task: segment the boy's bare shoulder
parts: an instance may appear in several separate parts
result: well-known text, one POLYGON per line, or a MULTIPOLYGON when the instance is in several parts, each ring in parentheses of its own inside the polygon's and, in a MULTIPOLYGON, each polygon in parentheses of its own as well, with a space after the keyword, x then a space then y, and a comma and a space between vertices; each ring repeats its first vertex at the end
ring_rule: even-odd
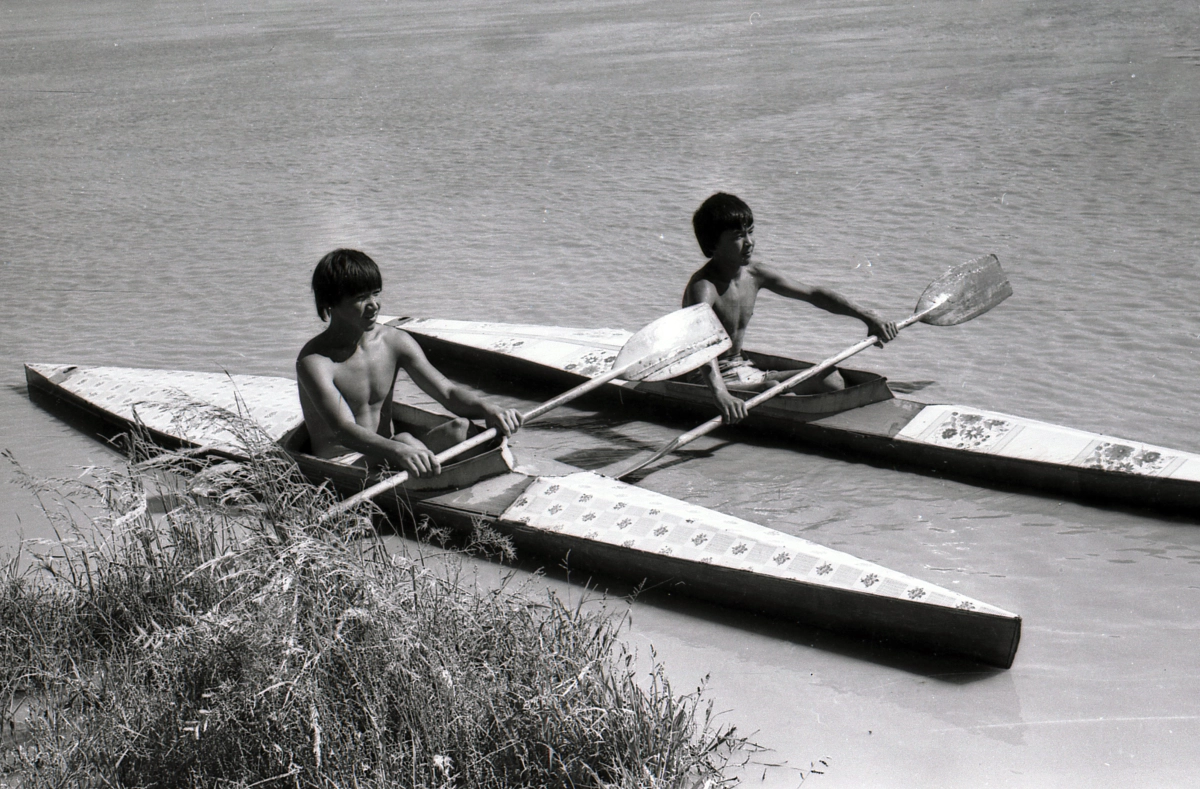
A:
POLYGON ((748 268, 748 272, 760 286, 766 284, 784 281, 790 279, 772 265, 755 260, 748 268))
MULTIPOLYGON (((396 327, 384 324, 380 324, 370 329, 370 336, 366 345, 368 355, 373 356, 382 352, 397 358, 404 359, 420 351, 420 346, 410 334, 396 327)), ((335 342, 327 332, 322 332, 306 342, 297 355, 296 364, 317 368, 344 361, 354 355, 357 351, 356 346, 342 346, 335 342)))
POLYGON ((411 364, 425 357, 419 344, 411 334, 397 327, 386 324, 378 324, 372 330, 372 342, 368 345, 377 349, 373 354, 384 354, 394 363, 406 368, 411 364))
POLYGON ((692 274, 685 288, 684 298, 686 302, 683 306, 690 306, 700 300, 707 300, 716 295, 717 288, 706 266, 699 269, 692 274))
POLYGON ((325 332, 322 332, 307 341, 298 353, 296 361, 298 365, 307 360, 309 364, 322 358, 329 358, 329 342, 325 332))
POLYGON ((685 296, 692 301, 706 300, 717 295, 718 289, 713 281, 705 277, 699 277, 691 279, 688 284, 685 292, 685 296))
POLYGON ((419 350, 420 346, 410 333, 398 327, 388 324, 380 324, 376 328, 381 339, 392 347, 400 351, 410 353, 415 349, 419 350))

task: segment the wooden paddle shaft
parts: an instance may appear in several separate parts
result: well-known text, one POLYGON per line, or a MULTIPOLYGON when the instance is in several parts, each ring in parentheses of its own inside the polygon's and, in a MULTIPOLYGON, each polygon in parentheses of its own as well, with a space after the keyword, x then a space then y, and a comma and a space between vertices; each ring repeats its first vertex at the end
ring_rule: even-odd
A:
POLYGON ((523 422, 534 419, 551 410, 567 402, 590 392, 625 374, 632 369, 642 364, 643 360, 639 359, 588 381, 554 398, 545 402, 523 414, 523 422))
MULTIPOLYGON (((567 402, 590 392, 623 375, 644 361, 639 359, 588 381, 522 414, 522 423, 530 421, 567 402)), ((321 521, 347 511, 361 503, 402 484, 410 478, 409 471, 403 471, 378 482, 330 508, 322 517, 321 521)), ((496 428, 490 428, 435 455, 439 465, 496 438, 498 432, 496 428)))
MULTIPOLYGON (((873 335, 839 353, 776 384, 745 401, 745 407, 749 409, 833 367, 842 361, 876 344, 880 339, 873 335)), ((693 429, 680 435, 649 458, 617 474, 616 478, 621 478, 651 463, 669 453, 720 427, 724 422, 724 417, 719 415, 693 429)), ((941 300, 929 307, 896 323, 897 331, 912 325, 941 305, 941 300)))
MULTIPOLYGON (((878 343, 880 339, 873 335, 836 355, 798 373, 745 401, 745 405, 748 409, 831 368, 842 361, 878 343)), ((911 325, 940 306, 940 302, 922 311, 912 315, 896 323, 897 332, 911 325)))

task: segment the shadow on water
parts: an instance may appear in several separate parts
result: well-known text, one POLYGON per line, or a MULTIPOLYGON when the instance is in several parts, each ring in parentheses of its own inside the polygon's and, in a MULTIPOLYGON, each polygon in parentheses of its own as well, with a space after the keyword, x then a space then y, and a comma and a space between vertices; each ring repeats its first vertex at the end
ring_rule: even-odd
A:
POLYGON ((522 429, 550 433, 585 433, 593 437, 605 440, 615 445, 629 449, 642 450, 657 448, 658 444, 654 441, 636 437, 622 431, 624 426, 642 424, 638 420, 614 418, 610 415, 587 412, 561 412, 550 416, 544 417, 527 425, 522 429))
MULTIPOLYGON (((1068 501, 1107 512, 1146 518, 1183 526, 1194 526, 1200 523, 1200 516, 1188 508, 1166 504, 1141 506, 1125 501, 1064 494, 998 478, 952 474, 902 461, 807 444, 799 445, 793 440, 723 426, 704 437, 707 446, 682 448, 620 479, 636 485, 657 472, 684 465, 691 461, 706 459, 721 460, 721 450, 734 445, 771 450, 795 452, 835 463, 847 463, 904 474, 914 474, 923 478, 955 483, 997 493, 1021 495, 1035 501, 1057 503, 1068 501)), ((608 441, 615 446, 586 448, 555 456, 558 460, 589 470, 604 472, 605 467, 617 467, 639 454, 659 449, 667 441, 655 442, 630 436, 620 428, 645 423, 636 418, 607 418, 602 410, 582 417, 566 416, 553 424, 534 423, 531 428, 563 431, 578 430, 608 441)), ((695 421, 679 422, 677 416, 666 422, 653 414, 637 413, 658 425, 683 432, 697 426, 695 421)))
POLYGON ((25 386, 11 386, 12 389, 28 396, 31 401, 70 427, 94 439, 116 454, 122 456, 126 455, 127 430, 115 426, 112 422, 81 408, 63 399, 36 389, 29 389, 25 386))
POLYGON ((958 657, 926 653, 898 644, 846 635, 803 624, 671 593, 660 586, 644 587, 589 574, 580 581, 580 573, 562 564, 546 567, 534 559, 519 559, 516 565, 526 570, 540 570, 548 577, 582 586, 613 597, 618 597, 717 627, 740 631, 891 668, 947 684, 964 685, 1004 673, 1003 670, 958 657))
POLYGON ((923 380, 908 382, 888 380, 887 385, 894 393, 903 394, 911 394, 929 387, 938 382, 931 380, 923 380))
MULTIPOLYGON (((960 657, 925 652, 897 643, 853 636, 670 592, 662 584, 648 586, 571 568, 569 556, 565 561, 551 562, 519 552, 509 559, 473 551, 472 555, 493 565, 543 577, 596 595, 649 607, 713 627, 780 641, 890 668, 949 685, 964 685, 1005 674, 1005 670, 960 657)), ((381 533, 413 540, 418 539, 411 528, 396 529, 392 521, 380 516, 376 522, 381 533)), ((466 534, 449 531, 438 544, 447 550, 468 549, 466 534)))
MULTIPOLYGON (((604 448, 580 449, 579 450, 556 456, 556 460, 587 470, 606 474, 606 469, 616 466, 636 456, 639 452, 630 453, 627 449, 604 448)), ((645 468, 619 478, 631 484, 636 484, 652 473, 684 464, 696 459, 713 457, 713 450, 682 450, 665 457, 645 468)), ((655 448, 648 445, 643 451, 655 448)))

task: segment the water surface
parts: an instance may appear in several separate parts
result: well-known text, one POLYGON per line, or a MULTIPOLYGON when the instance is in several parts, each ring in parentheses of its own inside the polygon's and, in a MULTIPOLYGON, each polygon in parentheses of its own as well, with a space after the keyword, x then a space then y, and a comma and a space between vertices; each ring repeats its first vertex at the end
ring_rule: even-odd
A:
MULTIPOLYGON (((827 285, 898 319, 945 266, 992 251, 1008 270, 1016 295, 996 311, 960 328, 916 327, 855 361, 899 381, 935 381, 922 398, 971 404, 1199 452, 1200 319, 1200 8, 1193 2, 781 2, 352 2, 195 3, 11 3, 0 10, 0 119, 5 149, 0 171, 0 443, 33 472, 62 476, 115 457, 27 401, 20 363, 54 361, 289 375, 297 347, 319 328, 306 283, 317 258, 336 245, 363 247, 383 266, 388 313, 635 329, 675 306, 689 273, 702 262, 689 227, 690 212, 715 189, 737 192, 756 210, 759 254, 803 280, 827 285)), ((1193 613, 1200 601, 1200 532, 1194 524, 831 460, 772 444, 710 441, 717 451, 648 476, 644 485, 857 554, 1023 614, 1025 639, 1011 671, 989 672, 853 644, 777 623, 660 601, 635 604, 631 640, 658 648, 682 689, 709 673, 716 706, 770 749, 765 785, 794 787, 813 761, 828 762, 807 786, 1185 786, 1200 767, 1200 638, 1193 613)), ((822 358, 860 339, 862 327, 768 295, 762 298, 747 343, 762 350, 822 358)), ((666 440, 672 428, 566 408, 522 440, 561 454, 666 440)), ((0 542, 46 533, 27 492, 0 485, 0 542)))

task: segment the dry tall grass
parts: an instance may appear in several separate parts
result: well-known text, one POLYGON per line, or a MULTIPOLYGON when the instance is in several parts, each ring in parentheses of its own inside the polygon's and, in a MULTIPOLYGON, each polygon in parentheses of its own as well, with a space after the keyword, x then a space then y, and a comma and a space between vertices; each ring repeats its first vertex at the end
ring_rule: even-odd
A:
POLYGON ((60 537, 8 562, 0 578, 0 692, 5 700, 3 771, 27 789, 73 785, 235 787, 688 787, 725 784, 728 764, 748 747, 730 728, 718 728, 700 691, 676 695, 657 659, 648 674, 619 638, 624 619, 525 588, 480 589, 463 581, 461 560, 426 561, 427 548, 389 555, 360 515, 316 527, 316 516, 333 501, 328 493, 299 479, 291 460, 248 434, 245 461, 201 460, 191 453, 133 454, 127 466, 72 483, 67 488, 30 481, 60 537))

